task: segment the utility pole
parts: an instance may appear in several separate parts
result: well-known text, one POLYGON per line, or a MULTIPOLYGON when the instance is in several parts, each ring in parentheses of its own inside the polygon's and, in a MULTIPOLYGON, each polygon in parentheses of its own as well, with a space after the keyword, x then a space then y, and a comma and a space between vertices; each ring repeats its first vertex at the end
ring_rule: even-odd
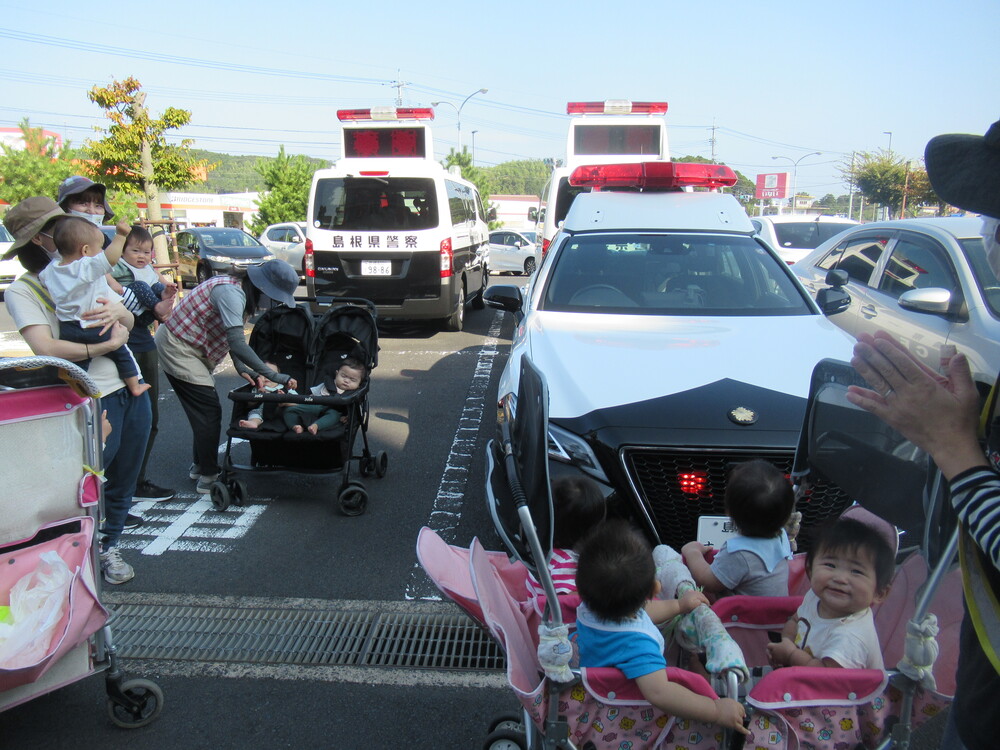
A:
POLYGON ((388 84, 397 90, 395 106, 400 107, 402 106, 402 93, 405 86, 410 85, 409 82, 400 81, 400 72, 397 68, 397 80, 388 84))
POLYGON ((851 175, 849 185, 849 202, 848 219, 853 219, 853 204, 854 182, 855 159, 856 153, 852 150, 851 171, 851 175))
POLYGON ((716 126, 714 116, 713 118, 713 124, 711 127, 711 135, 710 139, 711 151, 711 157, 712 163, 716 163, 716 137, 715 135, 717 127, 716 126))

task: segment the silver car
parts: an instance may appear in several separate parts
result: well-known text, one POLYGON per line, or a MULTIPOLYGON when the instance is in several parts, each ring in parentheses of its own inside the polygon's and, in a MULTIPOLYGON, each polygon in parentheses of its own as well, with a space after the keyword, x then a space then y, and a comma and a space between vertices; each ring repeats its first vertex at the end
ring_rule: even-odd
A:
POLYGON ((259 235, 259 240, 276 258, 286 261, 299 272, 300 276, 304 276, 303 262, 306 234, 306 222, 288 222, 269 226, 259 235))
POLYGON ((899 339, 930 368, 939 369, 942 345, 952 345, 968 357, 973 375, 982 390, 991 387, 1000 368, 1000 283, 986 260, 981 234, 981 218, 949 217, 899 220, 859 225, 825 242, 790 268, 813 294, 826 287, 840 287, 850 295, 850 304, 844 311, 831 315, 831 321, 853 335, 883 329, 899 339))
POLYGON ((488 266, 491 272, 500 273, 509 272, 530 275, 535 271, 540 260, 540 252, 535 242, 524 233, 508 230, 497 230, 490 233, 489 238, 489 255, 488 266))
POLYGON ((797 214, 750 217, 759 237, 772 247, 787 264, 794 264, 822 243, 858 223, 848 218, 797 214))

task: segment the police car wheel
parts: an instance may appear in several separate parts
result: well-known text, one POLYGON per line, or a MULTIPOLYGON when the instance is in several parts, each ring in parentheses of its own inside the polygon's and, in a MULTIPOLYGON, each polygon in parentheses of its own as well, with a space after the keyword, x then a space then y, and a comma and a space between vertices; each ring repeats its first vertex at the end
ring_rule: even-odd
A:
POLYGON ((445 328, 449 331, 456 332, 461 332, 464 327, 464 322, 466 299, 464 286, 459 290, 457 310, 446 320, 445 328))

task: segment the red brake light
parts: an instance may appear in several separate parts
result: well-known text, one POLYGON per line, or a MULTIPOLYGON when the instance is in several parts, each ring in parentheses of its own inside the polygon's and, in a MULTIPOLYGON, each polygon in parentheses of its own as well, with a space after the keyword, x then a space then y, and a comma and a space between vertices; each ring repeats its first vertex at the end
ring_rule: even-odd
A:
POLYGON ((545 256, 548 250, 552 240, 546 238, 542 238, 542 245, 541 249, 543 258, 545 256))
POLYGON ((365 176, 388 176, 389 172, 387 171, 372 171, 360 170, 358 175, 365 176))
POLYGON ((357 121, 361 120, 386 121, 391 121, 407 119, 434 119, 434 114, 432 108, 401 108, 383 106, 366 109, 337 110, 337 118, 342 121, 357 121))
POLYGON ((606 114, 610 115, 633 114, 666 114, 668 106, 667 102, 632 102, 628 100, 607 100, 603 102, 567 102, 567 114, 606 114))
POLYGON ((708 485, 708 478, 706 472, 682 472, 677 475, 678 483, 681 491, 687 494, 698 495, 705 495, 708 485))
POLYGON ((453 270, 453 256, 452 241, 450 237, 441 241, 440 246, 440 277, 444 278, 451 277, 453 270))
POLYGON ((650 188, 679 188, 689 186, 716 188, 734 186, 737 180, 735 172, 725 165, 656 161, 634 163, 581 166, 575 169, 568 180, 572 186, 650 188))
POLYGON ((308 237, 305 242, 305 246, 303 264, 305 271, 305 275, 308 277, 315 278, 314 246, 313 241, 308 237))

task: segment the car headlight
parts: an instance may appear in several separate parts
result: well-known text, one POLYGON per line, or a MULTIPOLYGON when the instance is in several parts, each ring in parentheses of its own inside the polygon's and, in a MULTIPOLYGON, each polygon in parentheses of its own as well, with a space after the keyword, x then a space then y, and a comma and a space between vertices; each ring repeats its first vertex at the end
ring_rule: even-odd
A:
POLYGON ((548 453, 551 458, 574 466, 597 479, 607 484, 609 481, 598 460, 588 444, 579 436, 557 426, 550 424, 548 428, 548 453))
POLYGON ((276 256, 272 254, 266 254, 260 258, 261 262, 266 262, 271 260, 275 260, 276 256))
POLYGON ((230 263, 234 260, 231 257, 223 255, 218 255, 208 254, 204 257, 209 260, 214 262, 225 263, 230 263))

